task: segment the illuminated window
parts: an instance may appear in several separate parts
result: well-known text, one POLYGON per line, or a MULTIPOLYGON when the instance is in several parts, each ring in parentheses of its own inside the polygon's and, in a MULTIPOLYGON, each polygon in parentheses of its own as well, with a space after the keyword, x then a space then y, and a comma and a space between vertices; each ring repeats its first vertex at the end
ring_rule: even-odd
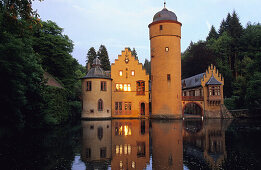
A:
POLYGON ((118 153, 122 154, 122 145, 120 145, 120 151, 119 149, 120 152, 118 153))
POLYGON ((124 84, 124 91, 128 91, 128 89, 127 84, 124 84))
POLYGON ((116 91, 131 91, 131 85, 129 84, 116 84, 116 91))
POLYGON ((99 99, 98 102, 98 111, 103 111, 103 103, 102 99, 99 99))
POLYGON ((106 91, 107 90, 106 81, 101 81, 101 91, 106 91))
POLYGON ((124 167, 123 166, 123 162, 121 160, 120 162, 120 168, 124 167))
POLYGON ((131 164, 132 168, 135 168, 135 163, 136 162, 132 161, 132 166, 131 164))
POLYGON ((123 84, 116 84, 116 91, 123 91, 123 84))
POLYGON ((168 52, 169 51, 169 47, 165 47, 165 51, 168 52))
POLYGON ((119 71, 119 75, 122 76, 123 75, 123 71, 119 71))
POLYGON ((137 81, 136 84, 136 94, 139 95, 144 95, 145 93, 145 81, 137 81))
POLYGON ((133 69, 131 72, 132 77, 133 76, 135 75, 135 71, 133 69))
POLYGON ((115 147, 116 151, 116 154, 119 154, 119 145, 116 145, 116 149, 115 147))
POLYGON ((124 154, 126 155, 128 152, 128 147, 126 143, 124 146, 124 154))
POLYGON ((131 152, 131 146, 132 145, 128 144, 128 153, 130 156, 131 152))
POLYGON ((92 82, 91 81, 87 81, 86 83, 87 87, 86 85, 86 91, 91 91, 92 87, 92 82))

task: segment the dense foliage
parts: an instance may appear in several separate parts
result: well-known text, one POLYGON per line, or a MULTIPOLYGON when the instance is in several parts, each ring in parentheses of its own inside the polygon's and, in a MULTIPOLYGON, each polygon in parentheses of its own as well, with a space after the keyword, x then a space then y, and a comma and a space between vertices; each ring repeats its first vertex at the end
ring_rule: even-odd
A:
POLYGON ((107 50, 105 46, 106 45, 100 45, 99 50, 98 49, 97 54, 94 47, 91 47, 88 51, 86 58, 86 65, 89 70, 92 65, 93 61, 97 56, 99 58, 101 62, 101 68, 102 66, 103 70, 108 71, 111 69, 110 62, 107 50))
POLYGON ((190 77, 196 74, 204 72, 207 67, 212 63, 217 66, 218 69, 223 76, 225 81, 224 92, 224 96, 227 98, 225 102, 229 104, 230 109, 241 108, 256 108, 260 107, 261 101, 261 72, 260 68, 261 60, 261 24, 247 24, 246 28, 243 28, 235 11, 231 14, 228 14, 226 19, 223 20, 218 31, 216 31, 213 25, 205 41, 200 41, 196 43, 192 43, 182 55, 182 78, 190 77))
POLYGON ((80 105, 80 96, 81 86, 79 78, 83 75, 84 69, 70 54, 73 48, 73 43, 67 36, 62 34, 62 28, 58 27, 54 22, 49 21, 43 22, 38 19, 36 14, 31 10, 31 1, 0 1, 0 74, 2 81, 0 88, 0 105, 2 110, 0 123, 2 127, 25 128, 38 128, 66 123, 74 114, 70 111, 75 110, 79 111, 80 105), (43 77, 44 71, 51 73, 59 81, 64 85, 64 88, 58 89, 55 87, 48 87, 43 77))

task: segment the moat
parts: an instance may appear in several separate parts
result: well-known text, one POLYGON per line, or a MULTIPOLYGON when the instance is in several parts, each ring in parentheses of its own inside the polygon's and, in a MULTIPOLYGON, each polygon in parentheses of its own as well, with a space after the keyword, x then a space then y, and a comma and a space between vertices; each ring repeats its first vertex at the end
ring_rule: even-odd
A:
POLYGON ((3 135, 0 140, 0 161, 2 169, 91 169, 194 169, 261 169, 261 139, 259 138, 261 134, 261 120, 223 120, 219 119, 201 120, 178 120, 168 121, 131 119, 133 120, 120 120, 116 120, 93 121, 81 121, 79 125, 60 128, 49 132, 32 132, 3 135))

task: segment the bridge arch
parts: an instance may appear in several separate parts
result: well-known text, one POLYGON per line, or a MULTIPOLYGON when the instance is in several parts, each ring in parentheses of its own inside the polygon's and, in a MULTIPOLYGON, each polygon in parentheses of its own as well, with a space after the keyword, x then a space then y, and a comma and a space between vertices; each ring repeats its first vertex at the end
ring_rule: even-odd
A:
POLYGON ((198 116, 203 116, 203 110, 202 105, 196 102, 187 102, 189 103, 185 103, 183 107, 182 112, 183 117, 187 115, 198 116))

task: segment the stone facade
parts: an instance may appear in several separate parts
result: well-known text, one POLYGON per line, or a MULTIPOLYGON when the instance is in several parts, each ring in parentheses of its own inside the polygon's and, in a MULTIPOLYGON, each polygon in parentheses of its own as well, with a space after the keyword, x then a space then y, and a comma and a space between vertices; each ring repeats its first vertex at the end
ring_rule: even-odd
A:
POLYGON ((95 78, 92 78, 88 79, 83 79, 82 82, 82 99, 83 103, 82 108, 82 118, 110 118, 111 116, 111 80, 109 79, 95 78), (101 91, 101 82, 106 82, 107 87, 107 91, 101 91), (91 91, 87 91, 87 82, 91 82, 92 86, 92 87, 91 91), (98 104, 99 100, 102 100, 103 109, 101 110, 98 109, 98 104))
POLYGON ((82 121, 83 135, 82 151, 81 156, 82 160, 86 163, 88 163, 86 169, 103 169, 103 168, 106 164, 110 164, 111 158, 111 136, 111 120, 106 120, 102 121, 82 121))
POLYGON ((229 112, 224 105, 223 93, 224 79, 218 71, 215 66, 211 65, 212 66, 209 66, 205 73, 202 73, 183 80, 182 81, 182 95, 183 117, 186 108, 189 104, 193 103, 199 107, 200 107, 201 111, 201 113, 197 113, 198 116, 202 116, 206 118, 232 118, 231 114, 229 112))
POLYGON ((111 95, 112 97, 111 88, 111 78, 107 77, 105 73, 100 67, 100 61, 97 57, 93 62, 93 68, 89 70, 86 76, 82 78, 82 118, 88 118, 86 119, 95 118, 99 119, 102 118, 111 118, 111 95))
POLYGON ((111 66, 111 78, 113 79, 112 84, 112 117, 117 118, 130 118, 149 117, 149 75, 146 74, 146 70, 142 68, 142 64, 133 56, 132 56, 131 52, 127 47, 122 53, 115 61, 111 66))
POLYGON ((150 35, 151 60, 151 64, 152 100, 152 117, 159 118, 181 118, 182 114, 181 99, 182 99, 181 92, 181 50, 180 46, 181 32, 181 23, 175 21, 176 17, 167 17, 170 16, 175 16, 174 12, 169 11, 165 8, 155 15, 153 22, 149 25, 150 35), (161 20, 161 16, 163 17, 161 20))

